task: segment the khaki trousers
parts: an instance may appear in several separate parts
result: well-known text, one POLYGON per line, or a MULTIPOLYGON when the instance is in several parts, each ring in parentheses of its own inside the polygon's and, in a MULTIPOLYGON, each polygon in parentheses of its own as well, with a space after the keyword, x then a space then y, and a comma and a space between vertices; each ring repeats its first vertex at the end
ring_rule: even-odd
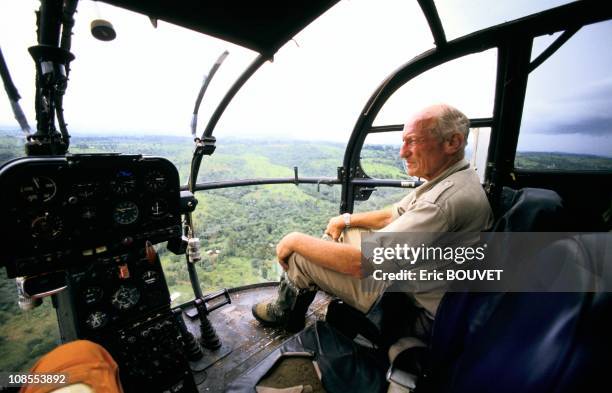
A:
MULTIPOLYGON (((322 267, 313 263, 298 253, 293 253, 288 259, 288 266, 287 275, 290 281, 295 284, 298 288, 303 289, 309 288, 315 286, 328 293, 338 297, 351 306, 366 314, 383 293, 387 286, 386 282, 375 280, 371 277, 360 279, 322 267)), ((339 242, 351 245, 361 249, 361 233, 366 230, 356 228, 351 228, 340 236, 339 242)))

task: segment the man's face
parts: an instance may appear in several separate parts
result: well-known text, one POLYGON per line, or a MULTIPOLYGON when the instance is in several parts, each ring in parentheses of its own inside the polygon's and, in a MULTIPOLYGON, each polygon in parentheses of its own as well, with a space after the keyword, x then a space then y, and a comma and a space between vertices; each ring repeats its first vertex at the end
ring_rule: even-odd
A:
POLYGON ((414 119, 405 125, 402 137, 403 143, 400 152, 400 157, 406 160, 408 175, 422 178, 429 180, 435 177, 448 167, 449 156, 445 149, 444 142, 435 136, 431 135, 430 131, 436 124, 436 119, 424 119, 414 119))

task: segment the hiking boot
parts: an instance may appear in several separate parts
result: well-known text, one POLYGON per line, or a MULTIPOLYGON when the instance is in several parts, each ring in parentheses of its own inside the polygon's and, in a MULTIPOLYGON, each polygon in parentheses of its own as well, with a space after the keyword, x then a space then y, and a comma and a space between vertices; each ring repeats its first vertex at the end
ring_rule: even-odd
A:
POLYGON ((277 327, 283 327, 291 332, 296 332, 304 328, 305 322, 305 315, 316 294, 316 289, 300 289, 288 280, 285 273, 284 273, 280 281, 278 289, 278 294, 275 300, 254 304, 252 307, 253 316, 264 326, 277 327))

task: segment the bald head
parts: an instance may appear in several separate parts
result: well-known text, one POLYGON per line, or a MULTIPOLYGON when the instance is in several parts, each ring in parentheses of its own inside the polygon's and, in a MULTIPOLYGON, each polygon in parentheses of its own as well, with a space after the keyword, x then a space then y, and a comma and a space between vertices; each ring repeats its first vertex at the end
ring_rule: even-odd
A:
POLYGON ((399 155, 407 161, 408 173, 412 176, 416 176, 431 180, 464 157, 464 152, 469 130, 469 121, 463 113, 449 105, 440 104, 427 107, 415 114, 405 125, 403 135, 403 144, 399 155))
POLYGON ((425 108, 415 114, 409 122, 417 124, 430 132, 433 136, 443 140, 448 139, 453 133, 460 133, 463 137, 463 144, 460 154, 462 158, 469 134, 469 119, 460 111, 454 107, 447 104, 436 104, 425 108))

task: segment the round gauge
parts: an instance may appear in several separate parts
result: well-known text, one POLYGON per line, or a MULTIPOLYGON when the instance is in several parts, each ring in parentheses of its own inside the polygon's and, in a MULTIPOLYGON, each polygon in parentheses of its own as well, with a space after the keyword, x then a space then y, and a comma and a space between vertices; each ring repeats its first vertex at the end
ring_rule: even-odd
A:
POLYGON ((94 312, 90 313, 85 322, 89 328, 93 329, 97 329, 102 327, 106 325, 108 321, 109 320, 108 315, 101 311, 96 311, 94 312))
POLYGON ((150 207, 150 213, 153 218, 160 218, 166 215, 167 213, 167 205, 166 201, 159 199, 158 200, 154 200, 150 207))
POLYGON ((98 182, 83 182, 73 185, 73 191, 78 198, 85 200, 95 197, 99 190, 99 186, 100 186, 98 182))
POLYGON ((32 220, 31 225, 31 233, 33 238, 41 239, 45 239, 49 240, 57 238, 63 231, 63 221, 59 217, 45 213, 45 214, 37 217, 32 220))
POLYGON ((94 287, 89 287, 84 290, 83 293, 83 298, 85 303, 88 304, 92 304, 96 303, 101 300, 103 295, 103 291, 102 288, 93 286, 94 287))
POLYGON ((117 204, 114 209, 112 215, 114 220, 117 224, 124 225, 128 225, 132 224, 136 222, 139 216, 139 211, 138 207, 134 202, 128 201, 124 201, 117 204))
POLYGON ((164 190, 168 184, 168 180, 164 174, 160 171, 156 170, 152 170, 146 175, 145 180, 145 185, 147 189, 154 192, 158 192, 164 190))
POLYGON ((44 176, 33 176, 26 182, 22 184, 19 190, 21 196, 29 203, 40 202, 47 202, 53 199, 57 191, 57 185, 51 178, 44 176))
POLYGON ((122 286, 111 296, 111 304, 116 308, 120 310, 125 310, 129 309, 138 303, 140 298, 140 294, 138 290, 133 287, 122 286))
POLYGON ((150 270, 142 274, 142 280, 146 283, 144 284, 150 285, 154 284, 158 281, 159 277, 159 275, 156 271, 150 270))
POLYGON ((116 194, 121 195, 126 195, 132 193, 136 188, 136 179, 133 172, 128 170, 122 170, 117 173, 115 177, 110 183, 112 191, 116 194))

